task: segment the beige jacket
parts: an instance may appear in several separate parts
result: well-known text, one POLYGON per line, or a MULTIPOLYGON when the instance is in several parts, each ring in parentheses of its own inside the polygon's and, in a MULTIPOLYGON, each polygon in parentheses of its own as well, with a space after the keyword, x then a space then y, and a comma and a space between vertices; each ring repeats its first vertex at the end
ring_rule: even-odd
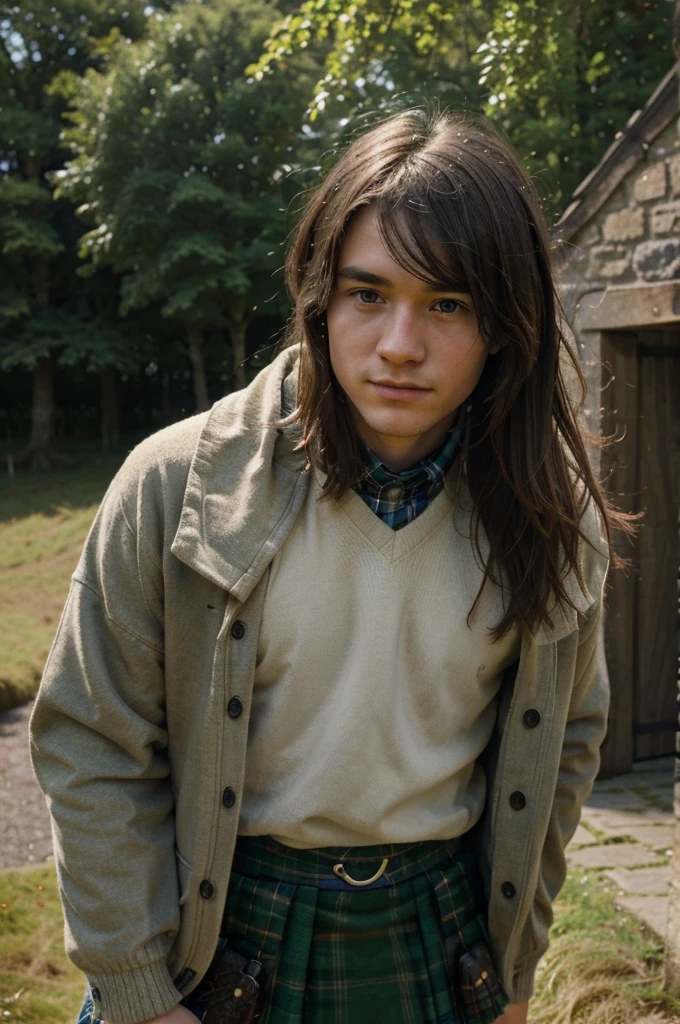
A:
MULTIPOLYGON (((53 817, 56 862, 65 914, 67 952, 99 991, 98 1010, 113 1024, 146 1020, 168 1011, 199 982, 209 963, 219 934, 239 816, 257 641, 268 567, 287 536, 304 500, 309 480, 302 453, 293 451, 297 428, 273 429, 264 425, 295 406, 296 350, 288 349, 244 390, 226 397, 208 412, 159 431, 134 450, 108 489, 86 543, 45 670, 31 722, 32 761, 53 817)), ((596 774, 607 715, 608 695, 596 667, 596 637, 608 557, 591 510, 583 521, 598 550, 583 544, 582 562, 587 594, 571 579, 569 592, 578 610, 556 615, 555 628, 523 636, 520 661, 505 673, 495 733, 483 759, 488 773, 488 806, 473 834, 488 894, 489 925, 495 961, 512 1001, 530 997, 536 965, 547 946, 552 904, 565 878, 564 851, 596 774)))

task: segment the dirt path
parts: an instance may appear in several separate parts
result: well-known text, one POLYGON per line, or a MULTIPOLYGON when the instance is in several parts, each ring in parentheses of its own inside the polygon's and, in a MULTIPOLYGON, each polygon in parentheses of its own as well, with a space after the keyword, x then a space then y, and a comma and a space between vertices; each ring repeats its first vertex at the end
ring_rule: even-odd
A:
POLYGON ((30 762, 28 743, 28 724, 32 707, 32 703, 0 714, 0 869, 38 864, 52 856, 52 842, 49 816, 43 795, 34 777, 30 762))

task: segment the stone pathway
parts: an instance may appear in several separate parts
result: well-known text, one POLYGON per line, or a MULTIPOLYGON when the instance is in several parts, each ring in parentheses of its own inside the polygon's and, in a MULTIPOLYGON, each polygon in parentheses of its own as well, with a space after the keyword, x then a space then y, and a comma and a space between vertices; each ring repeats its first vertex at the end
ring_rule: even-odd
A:
POLYGON ((0 870, 40 863, 52 856, 52 836, 49 816, 44 798, 33 774, 29 756, 28 725, 32 707, 32 703, 0 714, 0 870))
POLYGON ((638 917, 665 940, 669 883, 671 876, 670 864, 673 846, 673 784, 674 756, 637 763, 632 773, 596 783, 591 796, 584 807, 580 824, 568 848, 567 856, 570 864, 601 872, 618 886, 616 903, 638 917))

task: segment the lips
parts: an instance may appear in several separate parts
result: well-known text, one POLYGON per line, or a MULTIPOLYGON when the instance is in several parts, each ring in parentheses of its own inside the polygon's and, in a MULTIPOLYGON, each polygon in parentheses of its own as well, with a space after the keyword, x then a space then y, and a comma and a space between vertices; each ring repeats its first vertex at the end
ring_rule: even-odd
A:
POLYGON ((375 391, 383 397, 389 399, 401 401, 414 401, 422 398, 432 390, 409 384, 401 384, 378 382, 370 382, 375 391))

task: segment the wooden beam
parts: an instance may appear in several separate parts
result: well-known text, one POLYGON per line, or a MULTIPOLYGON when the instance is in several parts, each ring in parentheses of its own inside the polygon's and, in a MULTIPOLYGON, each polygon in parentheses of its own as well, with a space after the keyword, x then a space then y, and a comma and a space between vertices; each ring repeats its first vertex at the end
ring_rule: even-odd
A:
POLYGON ((680 323, 680 280, 657 283, 615 286, 585 294, 581 297, 577 317, 578 329, 586 331, 626 330, 644 327, 656 328, 662 325, 680 323))

